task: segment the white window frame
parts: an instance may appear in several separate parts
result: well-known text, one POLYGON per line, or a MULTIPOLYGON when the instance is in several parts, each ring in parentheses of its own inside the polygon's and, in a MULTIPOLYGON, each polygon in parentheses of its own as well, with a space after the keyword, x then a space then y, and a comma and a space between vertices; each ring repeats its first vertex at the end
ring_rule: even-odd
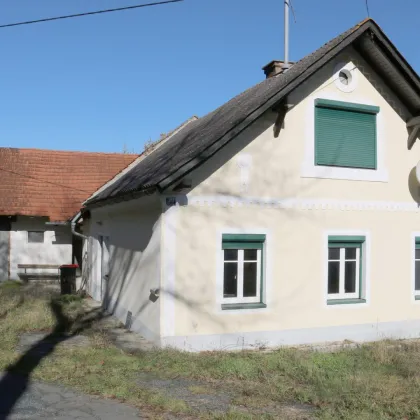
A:
MULTIPOLYGON (((349 299, 361 299, 360 288, 360 248, 348 248, 351 249, 356 249, 356 259, 345 259, 345 253, 346 247, 341 247, 339 248, 335 248, 340 250, 339 260, 333 259, 328 259, 328 268, 329 266, 329 262, 339 262, 339 293, 333 294, 328 294, 328 300, 349 299), (345 265, 346 261, 356 261, 356 276, 355 293, 345 293, 345 265)), ((328 283, 328 277, 326 282, 328 283)))
MULTIPOLYGON (((420 289, 418 290, 416 290, 415 281, 415 276, 414 279, 414 293, 415 297, 420 299, 420 289)), ((414 270, 416 270, 416 265, 415 263, 418 261, 420 261, 420 257, 419 259, 416 259, 416 255, 414 258, 415 264, 414 262, 414 270)), ((416 253, 415 251, 415 256, 416 254, 416 253)), ((416 247, 415 250, 416 251, 416 247)))
POLYGON ((257 281, 256 289, 257 293, 255 297, 243 297, 244 272, 243 268, 245 262, 255 262, 255 260, 244 260, 244 249, 238 249, 238 261, 226 261, 223 257, 223 283, 224 281, 224 270, 225 264, 237 264, 237 296, 227 298, 222 295, 222 299, 224 304, 251 303, 261 303, 261 272, 262 250, 257 248, 257 277, 256 281, 257 281))
POLYGON ((415 302, 420 303, 420 290, 416 290, 415 277, 416 279, 416 261, 420 261, 420 259, 416 259, 416 241, 420 236, 420 232, 413 232, 412 235, 411 239, 412 247, 412 295, 414 299, 415 302))
POLYGON ((348 102, 351 102, 356 104, 378 106, 372 100, 358 95, 352 94, 351 99, 343 97, 344 93, 330 94, 323 92, 315 92, 312 96, 308 97, 307 102, 305 125, 306 129, 305 136, 305 149, 304 158, 301 170, 301 177, 306 178, 335 179, 374 182, 388 182, 388 172, 385 165, 385 125, 382 107, 376 117, 376 129, 377 137, 376 141, 377 165, 376 169, 349 168, 328 166, 321 166, 315 165, 315 115, 316 99, 323 99, 348 102))
POLYGON ((371 298, 371 234, 370 230, 334 229, 332 230, 327 230, 323 232, 323 245, 321 253, 323 264, 323 287, 320 291, 320 299, 323 299, 323 307, 330 311, 353 309, 351 310, 358 310, 370 306, 371 298), (360 297, 355 299, 328 299, 328 268, 329 252, 328 250, 331 237, 364 237, 364 241, 362 244, 362 268, 360 286, 360 297))

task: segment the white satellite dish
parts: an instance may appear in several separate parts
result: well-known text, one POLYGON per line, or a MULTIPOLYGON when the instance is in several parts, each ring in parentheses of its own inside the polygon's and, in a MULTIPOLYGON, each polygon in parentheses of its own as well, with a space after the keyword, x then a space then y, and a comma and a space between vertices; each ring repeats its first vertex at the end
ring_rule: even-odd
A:
POLYGON ((420 160, 416 166, 416 177, 418 182, 420 183, 420 160))

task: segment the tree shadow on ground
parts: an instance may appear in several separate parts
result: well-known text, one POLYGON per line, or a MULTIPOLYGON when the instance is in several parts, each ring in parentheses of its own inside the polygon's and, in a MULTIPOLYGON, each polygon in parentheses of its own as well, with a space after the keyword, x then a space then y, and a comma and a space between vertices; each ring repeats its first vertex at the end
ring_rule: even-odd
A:
POLYGON ((62 303, 56 298, 52 298, 50 302, 50 307, 55 319, 55 326, 52 332, 29 348, 18 360, 7 368, 5 373, 0 380, 0 420, 7 419, 12 412, 14 407, 28 388, 31 374, 43 359, 51 355, 59 344, 79 334, 83 331, 91 327, 93 323, 107 316, 100 308, 89 311, 79 315, 72 319, 64 313, 62 303))

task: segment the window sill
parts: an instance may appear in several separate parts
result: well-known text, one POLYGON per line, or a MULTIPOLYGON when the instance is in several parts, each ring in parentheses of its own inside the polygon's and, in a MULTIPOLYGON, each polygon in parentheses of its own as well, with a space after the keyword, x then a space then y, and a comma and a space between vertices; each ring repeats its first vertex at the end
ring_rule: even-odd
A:
POLYGON ((231 310, 250 309, 255 309, 266 308, 267 306, 266 304, 262 303, 237 303, 235 304, 222 304, 221 306, 222 310, 231 310))
POLYGON ((366 303, 366 299, 331 299, 327 300, 327 305, 338 305, 355 304, 359 304, 366 303))
POLYGON ((301 176, 305 178, 320 178, 327 179, 348 180, 357 181, 380 182, 388 182, 388 173, 383 169, 369 169, 349 168, 326 166, 318 166, 311 163, 305 163, 302 169, 301 176))

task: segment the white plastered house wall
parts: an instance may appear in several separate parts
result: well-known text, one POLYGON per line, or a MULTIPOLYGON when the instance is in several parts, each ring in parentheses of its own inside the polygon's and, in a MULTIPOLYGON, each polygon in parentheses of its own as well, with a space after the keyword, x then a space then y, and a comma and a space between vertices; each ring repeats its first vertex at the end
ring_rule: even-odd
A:
POLYGON ((420 146, 416 143, 411 151, 407 149, 406 110, 356 52, 348 48, 288 96, 291 105, 278 138, 273 129, 277 116, 273 111, 267 112, 206 163, 188 175, 194 188, 186 195, 166 194, 159 199, 150 197, 92 209, 89 232, 91 239, 91 294, 97 294, 101 267, 100 236, 109 236, 111 261, 114 267, 110 275, 109 298, 119 319, 125 322, 129 311, 133 315, 131 328, 158 344, 190 351, 230 349, 329 342, 348 339, 358 341, 376 340, 381 338, 418 337, 420 333, 420 302, 415 300, 413 288, 413 235, 419 230, 419 190, 412 171, 418 160, 420 146), (319 98, 377 106, 381 109, 377 116, 377 169, 374 173, 358 170, 315 168, 313 162, 314 130, 313 126, 314 100, 319 98), (220 297, 223 272, 221 256, 222 234, 265 234, 263 298, 266 308, 222 310, 220 297), (327 249, 329 235, 364 236, 363 303, 327 306, 327 249), (348 69, 353 76, 351 88, 341 89, 336 82, 340 68, 348 69), (160 288, 160 297, 155 303, 150 300, 150 289, 160 288), (132 247, 135 251, 129 264, 125 263, 132 247))
MULTIPOLYGON (((82 278, 84 282, 84 287, 92 298, 100 302, 131 330, 139 332, 159 346, 161 337, 161 307, 162 299, 158 299, 161 286, 162 221, 164 217, 160 198, 154 197, 109 205, 91 210, 89 219, 83 220, 83 233, 86 237, 83 244, 84 261, 82 278), (107 241, 107 256, 103 256, 103 240, 107 241), (109 269, 108 280, 104 279, 102 274, 109 269)), ((131 164, 93 194, 90 199, 113 184, 131 169, 170 139, 187 125, 197 120, 197 117, 193 116, 152 146, 152 150, 141 155, 131 164)))
POLYGON ((88 293, 96 300, 103 301, 104 306, 131 330, 139 332, 146 338, 158 344, 160 343, 160 300, 152 294, 151 290, 160 290, 161 264, 161 203, 155 196, 148 199, 139 199, 92 209, 88 227, 84 229, 89 236, 88 242, 89 252, 89 278, 87 288, 88 293), (104 258, 103 252, 108 253, 104 258))
POLYGON ((166 260, 171 260, 176 274, 166 271, 162 283, 183 299, 165 297, 162 316, 162 340, 164 344, 191 351, 318 343, 349 339, 359 341, 420 336, 420 303, 414 299, 413 280, 413 231, 419 231, 420 218, 418 188, 412 173, 419 157, 419 143, 407 150, 406 109, 351 47, 314 75, 288 97, 288 103, 294 105, 287 114, 278 138, 273 135, 276 113, 269 111, 207 163, 190 175, 194 188, 187 196, 177 196, 178 204, 170 209, 169 243, 165 243, 166 260), (314 101, 319 98, 377 106, 381 109, 377 116, 377 171, 322 168, 314 167, 313 149, 314 139, 314 101), (222 277, 221 241, 223 233, 266 234, 264 297, 267 308, 222 311, 220 300, 222 277), (364 236, 364 303, 327 306, 327 251, 329 235, 364 236), (337 71, 341 68, 350 69, 353 79, 352 89, 340 89, 337 85, 337 71))
MULTIPOLYGON (((35 217, 17 216, 17 220, 11 223, 10 240, 10 278, 16 280, 20 279, 24 270, 18 268, 18 264, 48 264, 55 265, 70 264, 72 261, 72 235, 69 225, 50 225, 46 224, 47 218, 35 217), (30 243, 28 239, 28 232, 44 232, 43 243, 30 243)), ((27 272, 39 274, 43 273, 58 275, 58 271, 42 269, 33 269, 27 272)))

